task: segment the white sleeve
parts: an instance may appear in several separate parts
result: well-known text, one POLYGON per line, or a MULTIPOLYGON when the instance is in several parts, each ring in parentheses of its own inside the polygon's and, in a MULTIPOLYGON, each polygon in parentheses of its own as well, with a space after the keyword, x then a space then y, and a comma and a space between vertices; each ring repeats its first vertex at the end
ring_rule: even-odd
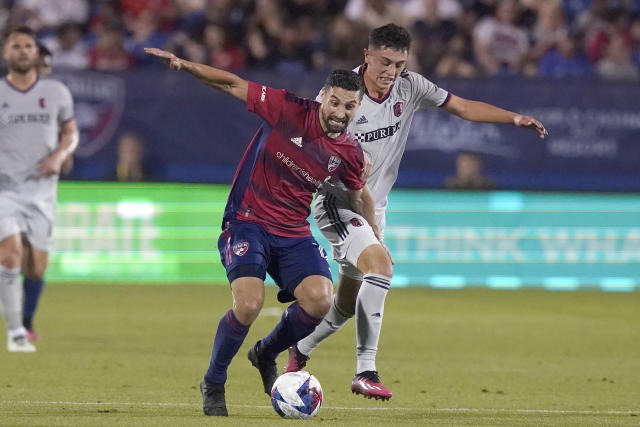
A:
POLYGON ((410 72, 410 78, 412 85, 412 97, 417 108, 424 108, 422 109, 439 107, 443 106, 449 99, 449 93, 421 75, 416 73, 410 72))
POLYGON ((68 88, 64 85, 60 83, 60 106, 57 119, 58 124, 62 124, 67 121, 74 117, 74 110, 73 99, 71 94, 68 88))

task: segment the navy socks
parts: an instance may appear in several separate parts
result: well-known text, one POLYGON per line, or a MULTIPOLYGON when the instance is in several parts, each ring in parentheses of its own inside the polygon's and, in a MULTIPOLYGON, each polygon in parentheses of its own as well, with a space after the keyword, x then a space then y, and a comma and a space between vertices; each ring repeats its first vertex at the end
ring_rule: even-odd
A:
POLYGON ((220 320, 214 341, 210 365, 205 375, 205 380, 210 383, 225 383, 227 378, 227 369, 232 359, 238 351, 244 340, 250 327, 239 322, 230 309, 220 320))
POLYGON ((26 329, 33 330, 32 320, 34 316, 42 290, 44 286, 44 280, 32 280, 25 277, 23 283, 24 292, 23 309, 23 323, 26 329))
POLYGON ((285 311, 282 316, 280 321, 268 336, 261 341, 261 351, 263 358, 276 360, 275 359, 280 353, 311 333, 322 320, 322 318, 316 318, 311 316, 302 309, 298 302, 293 302, 285 311))

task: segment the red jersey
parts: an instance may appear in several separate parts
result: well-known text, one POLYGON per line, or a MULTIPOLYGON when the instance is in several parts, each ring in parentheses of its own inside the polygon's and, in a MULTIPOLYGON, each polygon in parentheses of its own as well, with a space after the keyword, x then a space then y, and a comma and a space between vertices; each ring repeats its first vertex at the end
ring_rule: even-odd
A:
POLYGON ((312 100, 300 98, 284 90, 276 90, 269 87, 249 82, 246 108, 262 117, 265 121, 254 136, 236 171, 224 215, 225 220, 234 219, 256 222, 275 235, 290 237, 311 236, 308 220, 313 195, 327 179, 340 179, 348 189, 359 190, 364 186, 361 176, 364 166, 364 156, 361 146, 345 131, 335 139, 328 138, 321 127, 319 115, 320 104, 312 100))

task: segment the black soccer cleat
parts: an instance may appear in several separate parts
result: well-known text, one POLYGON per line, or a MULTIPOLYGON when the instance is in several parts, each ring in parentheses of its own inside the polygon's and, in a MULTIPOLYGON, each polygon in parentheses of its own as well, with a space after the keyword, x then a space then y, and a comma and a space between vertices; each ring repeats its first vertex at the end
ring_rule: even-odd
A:
POLYGON ((250 349, 247 356, 252 365, 258 369, 262 379, 265 393, 269 395, 271 394, 271 390, 278 376, 276 363, 275 360, 265 360, 262 356, 260 346, 260 341, 257 341, 250 349))
POLYGON ((209 383, 203 378, 200 384, 200 388, 203 400, 203 411, 206 416, 228 416, 225 399, 225 389, 224 384, 219 384, 209 383))

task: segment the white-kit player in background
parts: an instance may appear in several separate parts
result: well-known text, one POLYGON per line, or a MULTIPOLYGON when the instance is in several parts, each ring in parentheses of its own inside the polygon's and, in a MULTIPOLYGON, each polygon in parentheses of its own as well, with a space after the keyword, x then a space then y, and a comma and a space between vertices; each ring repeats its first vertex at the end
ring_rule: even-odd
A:
POLYGON ((387 400, 393 395, 380 380, 375 362, 383 315, 385 298, 390 286, 392 274, 391 262, 371 258, 368 246, 378 243, 376 237, 383 239, 388 195, 395 183, 413 117, 417 109, 441 107, 446 111, 469 121, 511 124, 536 131, 542 139, 548 134, 541 123, 532 117, 520 115, 482 102, 463 99, 440 88, 419 74, 405 70, 411 38, 405 29, 392 23, 375 29, 370 33, 368 48, 364 50, 364 63, 355 70, 362 76, 366 90, 361 105, 348 129, 360 143, 372 164, 367 182, 375 201, 376 224, 373 229, 369 228, 362 218, 350 211, 341 199, 328 192, 320 193, 314 205, 314 214, 318 227, 332 246, 334 258, 338 261, 340 274, 337 291, 330 311, 312 333, 290 349, 290 357, 286 371, 296 371, 305 366, 310 354, 323 340, 343 327, 349 318, 356 316, 356 374, 351 383, 352 392, 371 398, 387 400))
POLYGON ((66 86, 52 79, 39 80, 38 75, 38 49, 33 31, 25 27, 19 27, 8 32, 3 49, 3 58, 8 66, 8 74, 0 83, 0 301, 7 330, 7 349, 11 352, 32 352, 36 349, 27 339, 22 317, 22 286, 20 282, 20 273, 37 281, 43 278, 47 265, 55 216, 58 176, 63 162, 71 155, 78 143, 78 131, 74 118, 72 97, 66 86))

